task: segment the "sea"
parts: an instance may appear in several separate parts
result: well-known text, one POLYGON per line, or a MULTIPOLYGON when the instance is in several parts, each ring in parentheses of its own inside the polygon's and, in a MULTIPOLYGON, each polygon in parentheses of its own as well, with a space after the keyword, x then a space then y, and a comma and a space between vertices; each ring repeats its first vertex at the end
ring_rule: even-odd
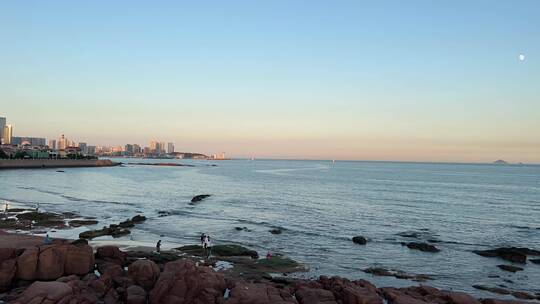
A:
POLYGON ((194 167, 125 165, 114 167, 88 168, 46 169, 0 170, 0 204, 9 203, 13 206, 40 206, 41 210, 56 212, 75 212, 85 216, 95 217, 100 221, 98 225, 67 230, 49 231, 52 237, 77 237, 78 233, 124 220, 138 214, 144 214, 148 220, 132 229, 131 235, 113 240, 107 237, 99 238, 94 242, 110 242, 152 247, 161 238, 164 249, 197 243, 201 233, 209 234, 217 244, 240 244, 256 250, 263 256, 269 251, 287 256, 303 263, 310 271, 296 275, 307 278, 338 275, 352 279, 367 279, 379 287, 390 286, 401 287, 422 284, 409 280, 374 276, 363 271, 370 267, 380 267, 413 274, 427 274, 434 279, 423 284, 451 290, 468 292, 480 297, 505 297, 472 288, 476 284, 540 294, 540 265, 531 263, 519 266, 525 270, 514 273, 503 271, 496 266, 510 263, 500 259, 480 257, 471 251, 507 246, 527 247, 540 250, 540 165, 508 165, 478 164, 292 160, 227 160, 221 161, 181 160, 114 159, 126 163, 151 162, 173 162, 194 167), (431 242, 441 250, 437 253, 423 252, 405 247, 400 243, 413 241, 431 242), (366 245, 357 245, 350 240, 354 236, 364 236, 370 240, 366 245), (191 198, 200 194, 212 194, 198 204, 190 204, 191 198), (271 234, 271 229, 280 229, 282 234, 271 234), (416 234, 418 238, 404 237, 408 234, 416 234))

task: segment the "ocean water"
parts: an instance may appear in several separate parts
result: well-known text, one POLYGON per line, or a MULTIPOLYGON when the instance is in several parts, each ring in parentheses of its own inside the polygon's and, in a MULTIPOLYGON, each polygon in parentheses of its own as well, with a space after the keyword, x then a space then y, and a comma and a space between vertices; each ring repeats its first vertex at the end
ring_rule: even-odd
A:
MULTIPOLYGON (((115 241, 153 246, 157 239, 162 239, 164 248, 196 243, 201 232, 209 233, 217 243, 239 243, 257 250, 263 255, 269 250, 287 255, 304 263, 311 270, 301 276, 338 275, 354 279, 367 279, 379 286, 405 286, 419 284, 412 281, 373 276, 361 270, 374 266, 400 270, 410 273, 431 275, 435 279, 426 283, 436 287, 469 292, 479 296, 497 297, 492 294, 473 289, 472 285, 504 286, 511 289, 540 293, 540 265, 527 263, 523 272, 511 273, 500 270, 495 265, 509 263, 502 260, 480 257, 470 251, 505 246, 518 246, 540 249, 540 166, 528 165, 514 166, 461 164, 324 161, 263 160, 199 161, 179 160, 196 167, 163 167, 130 165, 107 168, 73 168, 61 173, 53 169, 0 171, 0 203, 8 201, 15 205, 36 205, 48 211, 72 211, 100 219, 99 226, 118 222, 141 212, 150 219, 132 230, 132 234, 115 241), (441 253, 427 253, 409 249, 399 244, 404 241, 415 241, 397 234, 406 231, 418 231, 421 240, 436 239, 441 253), (199 194, 213 194, 210 198, 196 205, 189 205, 191 197, 199 194), (371 240, 365 247, 352 243, 351 237, 361 234, 371 240), (274 228, 282 228, 283 234, 275 235, 268 231, 274 228), (159 217, 158 211, 167 211, 171 215, 159 217), (237 231, 234 227, 246 227, 251 231, 237 231)), ((52 232, 53 236, 74 237, 86 227, 67 231, 52 232)))

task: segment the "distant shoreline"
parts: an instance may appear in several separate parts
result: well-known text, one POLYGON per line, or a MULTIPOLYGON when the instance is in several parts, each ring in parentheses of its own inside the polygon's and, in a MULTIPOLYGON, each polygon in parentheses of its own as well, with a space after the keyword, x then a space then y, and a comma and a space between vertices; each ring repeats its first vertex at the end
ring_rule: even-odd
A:
POLYGON ((85 167, 108 167, 120 165, 121 164, 107 159, 103 160, 95 159, 91 160, 85 159, 2 159, 0 162, 0 170, 5 169, 31 169, 54 168, 62 168, 85 167))

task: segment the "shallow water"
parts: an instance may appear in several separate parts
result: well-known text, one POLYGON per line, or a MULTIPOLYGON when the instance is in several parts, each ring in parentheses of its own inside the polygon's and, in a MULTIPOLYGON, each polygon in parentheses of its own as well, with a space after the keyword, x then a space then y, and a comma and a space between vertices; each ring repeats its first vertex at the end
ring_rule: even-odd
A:
MULTIPOLYGON (((152 245, 161 237, 165 249, 179 245, 195 243, 202 232, 210 233, 216 243, 235 242, 250 246, 264 255, 267 250, 283 253, 305 263, 311 269, 306 278, 322 274, 368 279, 379 286, 404 286, 417 284, 411 281, 374 277, 361 271, 367 267, 378 266, 402 270, 411 273, 432 275, 435 279, 427 284, 443 288, 470 292, 480 296, 496 296, 472 288, 473 283, 494 286, 502 284, 511 289, 540 292, 540 266, 528 262, 524 271, 513 274, 496 268, 505 261, 477 256, 470 250, 509 246, 519 246, 540 249, 540 166, 515 166, 373 162, 350 162, 261 160, 251 161, 241 160, 214 162, 218 167, 207 166, 213 162, 184 160, 177 162, 193 164, 197 167, 161 167, 128 165, 124 167, 64 169, 64 174, 53 169, 0 171, 0 200, 31 206, 37 203, 48 211, 72 211, 100 219, 99 226, 120 221, 140 212, 150 218, 121 241, 138 245, 152 245), (414 240, 396 235, 405 231, 417 231, 422 240, 435 239, 441 252, 433 254, 410 250, 399 243, 414 240), (188 205, 192 196, 207 193, 213 196, 196 205, 188 205), (365 246, 352 244, 351 236, 362 235, 372 240, 365 246), (275 236, 268 231, 273 228, 282 228, 284 233, 275 236), (172 215, 160 217, 158 211, 168 211, 172 215), (245 227, 252 231, 237 231, 234 227, 245 227)), ((57 232, 52 236, 74 237, 86 227, 71 231, 57 232)))

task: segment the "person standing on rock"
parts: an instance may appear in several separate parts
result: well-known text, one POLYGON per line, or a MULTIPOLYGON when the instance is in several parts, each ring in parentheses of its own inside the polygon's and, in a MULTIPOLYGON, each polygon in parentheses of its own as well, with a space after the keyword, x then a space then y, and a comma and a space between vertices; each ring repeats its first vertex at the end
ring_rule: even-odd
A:
POLYGON ((44 238, 44 243, 45 245, 49 245, 51 242, 51 238, 50 238, 48 233, 47 232, 45 239, 44 238))
POLYGON ((205 233, 202 233, 200 237, 201 247, 205 248, 204 247, 204 244, 206 236, 205 233))
POLYGON ((211 255, 211 246, 212 248, 210 236, 206 235, 204 241, 204 246, 205 256, 207 260, 211 255))
POLYGON ((157 244, 156 245, 156 251, 159 255, 160 252, 161 242, 161 240, 158 240, 157 244))

